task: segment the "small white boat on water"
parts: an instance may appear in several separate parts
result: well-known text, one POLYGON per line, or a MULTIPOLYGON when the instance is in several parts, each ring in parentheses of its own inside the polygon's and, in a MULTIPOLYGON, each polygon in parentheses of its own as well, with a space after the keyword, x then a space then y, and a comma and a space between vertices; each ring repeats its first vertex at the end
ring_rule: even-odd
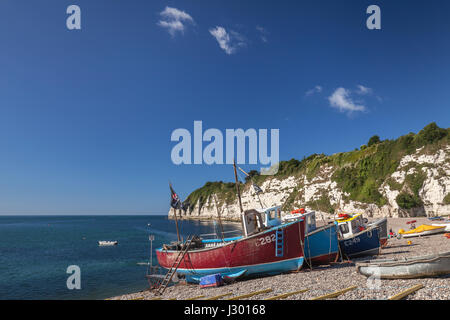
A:
POLYGON ((101 246, 113 246, 118 244, 118 241, 98 241, 98 245, 101 246))

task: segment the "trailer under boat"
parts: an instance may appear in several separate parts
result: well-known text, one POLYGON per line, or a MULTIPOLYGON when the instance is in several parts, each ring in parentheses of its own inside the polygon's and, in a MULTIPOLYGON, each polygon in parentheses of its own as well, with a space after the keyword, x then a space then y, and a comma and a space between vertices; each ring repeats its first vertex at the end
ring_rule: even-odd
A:
POLYGON ((253 275, 271 275, 298 270, 302 267, 304 260, 303 244, 305 235, 304 220, 300 220, 285 224, 270 226, 270 219, 277 211, 276 207, 265 210, 269 224, 265 223, 262 213, 256 210, 248 210, 243 213, 242 220, 244 228, 244 236, 235 238, 211 241, 202 239, 198 237, 191 241, 188 248, 178 245, 173 246, 165 245, 155 251, 160 265, 167 269, 171 269, 177 264, 176 271, 178 275, 184 276, 187 282, 198 283, 203 276, 220 273, 224 278, 235 278, 253 275), (181 260, 177 261, 181 250, 187 250, 181 260))
POLYGON ((423 256, 398 259, 391 259, 364 261, 356 264, 357 272, 368 277, 375 276, 381 279, 407 279, 427 277, 435 277, 439 276, 450 275, 450 251, 447 252, 423 256))

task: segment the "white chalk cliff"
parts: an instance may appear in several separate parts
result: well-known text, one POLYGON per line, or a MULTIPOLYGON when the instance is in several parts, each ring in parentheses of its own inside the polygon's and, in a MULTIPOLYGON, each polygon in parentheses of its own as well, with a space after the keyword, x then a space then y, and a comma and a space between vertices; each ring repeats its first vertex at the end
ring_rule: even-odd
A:
MULTIPOLYGON (((331 207, 338 211, 347 212, 363 212, 370 217, 440 216, 439 215, 450 215, 450 205, 448 200, 450 191, 450 146, 447 145, 433 154, 422 154, 422 148, 417 149, 413 154, 402 157, 397 169, 382 183, 378 190, 385 200, 385 204, 380 206, 372 203, 364 203, 348 199, 349 194, 344 193, 332 179, 335 168, 329 164, 321 165, 314 178, 308 179, 306 175, 296 176, 290 176, 286 178, 280 179, 274 177, 266 179, 259 187, 264 191, 259 196, 263 206, 267 207, 289 203, 287 210, 303 207, 309 210, 316 210, 327 216, 332 213, 317 210, 319 201, 325 197, 331 207), (420 169, 426 175, 418 194, 423 204, 418 208, 412 208, 408 210, 399 208, 395 198, 405 188, 404 184, 406 176, 413 174, 420 169), (398 188, 392 188, 393 182, 398 188)), ((217 210, 221 213, 222 218, 226 220, 239 220, 240 214, 237 197, 231 202, 219 201, 217 208, 214 199, 210 195, 202 205, 197 201, 188 212, 180 214, 183 218, 192 219, 217 219, 217 210)), ((246 184, 241 191, 243 209, 261 208, 261 205, 250 184, 246 184)), ((169 217, 173 217, 174 211, 172 208, 169 212, 169 217)))

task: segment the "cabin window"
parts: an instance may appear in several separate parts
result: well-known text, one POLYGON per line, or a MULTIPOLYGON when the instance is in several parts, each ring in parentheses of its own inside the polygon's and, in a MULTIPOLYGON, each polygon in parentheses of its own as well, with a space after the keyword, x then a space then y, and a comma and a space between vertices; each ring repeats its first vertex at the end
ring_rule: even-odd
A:
POLYGON ((343 224, 339 225, 340 230, 342 234, 347 234, 349 231, 348 225, 346 224, 343 224))
POLYGON ((247 228, 247 233, 250 234, 254 233, 257 229, 258 228, 257 223, 257 217, 253 214, 248 214, 246 218, 247 223, 246 230, 247 228))
POLYGON ((269 210, 269 219, 272 220, 276 218, 276 212, 275 210, 271 210, 270 212, 269 210))
POLYGON ((358 220, 354 219, 356 220, 351 221, 351 225, 353 233, 355 233, 359 232, 359 228, 360 224, 358 220))

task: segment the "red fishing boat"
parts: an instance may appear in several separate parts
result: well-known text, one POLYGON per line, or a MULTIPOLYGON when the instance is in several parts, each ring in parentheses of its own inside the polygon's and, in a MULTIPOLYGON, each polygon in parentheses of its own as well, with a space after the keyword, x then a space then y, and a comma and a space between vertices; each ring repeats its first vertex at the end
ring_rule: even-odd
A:
POLYGON ((240 237, 208 240, 204 240, 198 237, 191 238, 183 244, 165 245, 156 251, 158 261, 161 266, 168 269, 173 269, 177 264, 176 273, 185 276, 187 282, 198 282, 202 276, 220 273, 222 276, 234 278, 251 275, 271 275, 300 269, 304 260, 303 253, 303 246, 305 234, 304 220, 300 220, 290 223, 273 226, 266 222, 271 219, 278 219, 273 207, 264 212, 253 210, 247 210, 241 215, 244 229, 244 235, 240 237))

